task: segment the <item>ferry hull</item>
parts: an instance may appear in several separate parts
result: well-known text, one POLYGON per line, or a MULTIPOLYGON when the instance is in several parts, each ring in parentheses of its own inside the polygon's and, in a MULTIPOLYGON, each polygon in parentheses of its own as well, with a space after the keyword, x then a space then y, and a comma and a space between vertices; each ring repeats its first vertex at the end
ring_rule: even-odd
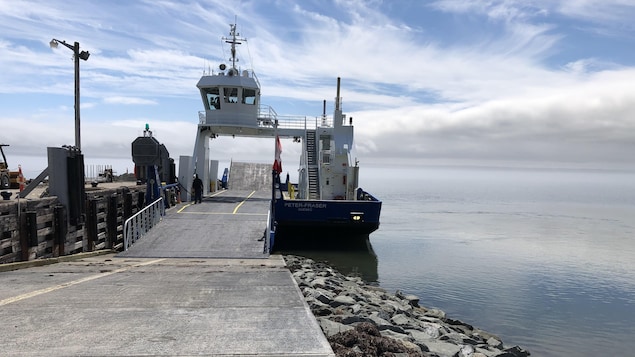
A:
POLYGON ((286 200, 278 199, 275 204, 276 240, 296 236, 314 236, 319 235, 330 236, 334 235, 341 236, 366 236, 378 229, 381 206, 381 201, 375 199, 366 201, 322 200, 286 200))

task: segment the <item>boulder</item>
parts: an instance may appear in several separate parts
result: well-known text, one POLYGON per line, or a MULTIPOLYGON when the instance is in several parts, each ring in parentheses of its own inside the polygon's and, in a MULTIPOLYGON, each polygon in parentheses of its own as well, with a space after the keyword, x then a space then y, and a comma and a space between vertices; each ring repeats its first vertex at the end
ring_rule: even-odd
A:
POLYGON ((495 348, 502 348, 503 346, 502 342, 499 340, 493 337, 491 337, 485 342, 490 346, 491 346, 495 348))
POLYGON ((333 299, 330 304, 332 307, 336 307, 344 305, 353 305, 357 303, 357 301, 353 298, 349 296, 348 296, 339 295, 334 298, 333 299))
POLYGON ((458 320, 447 318, 444 311, 434 308, 430 309, 420 306, 418 296, 397 291, 394 295, 379 287, 365 284, 359 277, 346 277, 327 265, 297 256, 284 256, 285 260, 306 301, 337 356, 390 356, 487 357, 527 357, 530 353, 517 346, 506 349, 498 336, 481 330, 458 320))
POLYGON ((411 294, 405 294, 399 290, 397 290, 395 294, 395 296, 399 298, 408 302, 408 304, 414 307, 419 307, 419 302, 420 298, 415 295, 411 294))
POLYGON ((511 348, 505 349, 503 354, 500 354, 496 356, 498 357, 526 357, 530 355, 531 354, 527 351, 523 349, 518 346, 515 346, 511 348))
POLYGON ((455 356, 460 350, 461 346, 448 342, 436 340, 430 340, 425 343, 426 347, 431 351, 441 356, 455 356))
POLYGON ((332 297, 329 296, 323 292, 318 290, 314 290, 309 293, 310 297, 324 304, 329 304, 333 301, 332 297))
POLYGON ((377 312, 372 312, 368 317, 374 322, 376 326, 390 325, 390 322, 387 320, 381 317, 381 314, 377 312))
POLYGON ((355 325, 363 323, 369 323, 375 326, 376 326, 372 320, 370 318, 362 316, 354 315, 344 315, 346 316, 342 316, 337 319, 340 323, 348 325, 355 325))
POLYGON ((402 328, 401 327, 389 324, 385 325, 378 326, 378 327, 380 331, 385 331, 387 330, 395 332, 401 334, 405 336, 406 334, 405 330, 402 328))
POLYGON ((329 337, 339 333, 354 329, 354 327, 339 323, 326 318, 316 318, 319 324, 326 337, 329 337))
POLYGON ((319 277, 312 280, 308 283, 309 286, 315 288, 319 287, 320 288, 325 288, 326 286, 326 279, 322 277, 319 277))
POLYGON ((426 316, 433 317, 441 319, 444 319, 446 315, 445 312, 439 309, 429 309, 423 314, 426 316))
POLYGON ((391 317, 391 321, 393 324, 402 326, 411 325, 412 323, 411 319, 407 316, 404 314, 398 314, 391 317))

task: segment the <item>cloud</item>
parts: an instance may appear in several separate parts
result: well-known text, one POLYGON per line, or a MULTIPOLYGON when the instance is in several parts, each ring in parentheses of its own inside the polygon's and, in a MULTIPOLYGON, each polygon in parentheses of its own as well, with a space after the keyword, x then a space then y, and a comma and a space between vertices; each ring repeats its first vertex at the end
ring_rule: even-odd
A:
POLYGON ((112 97, 108 97, 104 98, 104 102, 110 104, 114 104, 135 105, 156 105, 157 103, 156 101, 143 98, 125 97, 116 96, 112 97))
POLYGON ((570 1, 562 0, 554 3, 556 10, 560 13, 569 17, 582 19, 589 22, 597 24, 603 27, 618 27, 627 26, 633 29, 631 20, 635 12, 635 5, 632 1, 626 0, 609 0, 601 2, 586 0, 582 0, 570 1))
POLYGON ((616 70, 597 73, 565 85, 527 90, 521 95, 499 96, 495 99, 485 100, 469 106, 446 104, 417 104, 381 110, 364 111, 349 113, 357 119, 357 145, 360 153, 368 157, 382 159, 398 158, 463 160, 467 159, 496 160, 523 162, 554 162, 580 164, 632 165, 632 159, 628 153, 634 145, 635 118, 630 114, 635 112, 635 95, 633 91, 634 70, 616 70))
MULTIPOLYGON (((612 41, 617 33, 621 39, 632 37, 631 16, 633 8, 628 2, 615 0, 602 3, 602 16, 590 16, 599 10, 593 1, 538 1, 528 3, 520 0, 405 2, 400 7, 387 2, 333 1, 328 6, 311 2, 272 1, 233 3, 164 0, 114 3, 11 2, 0 11, 0 67, 6 68, 0 80, 3 134, 20 139, 13 149, 32 154, 34 146, 67 144, 72 141, 73 67, 69 50, 49 50, 50 33, 61 39, 81 41, 82 48, 91 51, 90 60, 80 63, 83 117, 82 127, 83 149, 91 155, 130 157, 130 143, 148 121, 173 155, 192 155, 201 99, 195 86, 201 75, 229 58, 229 46, 221 40, 233 19, 222 14, 238 14, 239 32, 249 40, 239 47, 240 68, 255 68, 262 87, 262 102, 273 105, 278 114, 321 115, 323 98, 328 100, 327 114, 332 110, 336 76, 342 77, 343 110, 354 117, 358 154, 370 160, 483 160, 556 162, 634 165, 628 154, 635 140, 632 116, 635 88, 632 60, 612 41), (587 41, 585 26, 611 31, 611 35, 595 31, 599 45, 587 41), (33 136, 20 132, 26 119, 33 136), (438 31, 435 27, 444 25, 450 31, 438 31)), ((247 145, 222 138, 213 142, 214 156, 269 159, 267 142, 247 145)))

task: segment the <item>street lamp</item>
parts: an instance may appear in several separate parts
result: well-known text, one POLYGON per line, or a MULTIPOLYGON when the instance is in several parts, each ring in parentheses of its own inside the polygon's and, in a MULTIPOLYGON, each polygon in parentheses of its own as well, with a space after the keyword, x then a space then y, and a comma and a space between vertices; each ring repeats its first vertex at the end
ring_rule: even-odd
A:
POLYGON ((80 51, 78 42, 74 42, 74 45, 70 45, 64 41, 60 41, 56 39, 52 39, 50 42, 50 48, 57 48, 60 43, 73 51, 74 55, 74 61, 75 69, 74 67, 75 85, 74 91, 75 107, 75 145, 77 150, 81 151, 80 128, 80 87, 79 64, 79 58, 85 61, 89 58, 90 54, 88 51, 80 51))

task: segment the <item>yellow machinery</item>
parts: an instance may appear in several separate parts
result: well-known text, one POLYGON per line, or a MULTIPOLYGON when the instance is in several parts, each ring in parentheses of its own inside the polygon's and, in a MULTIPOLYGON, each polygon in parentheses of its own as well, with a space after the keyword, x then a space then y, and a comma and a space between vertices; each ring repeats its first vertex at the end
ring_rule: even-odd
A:
POLYGON ((19 188, 19 171, 10 171, 9 168, 4 151, 2 147, 9 146, 8 144, 0 144, 0 152, 2 159, 0 162, 0 189, 19 188))

